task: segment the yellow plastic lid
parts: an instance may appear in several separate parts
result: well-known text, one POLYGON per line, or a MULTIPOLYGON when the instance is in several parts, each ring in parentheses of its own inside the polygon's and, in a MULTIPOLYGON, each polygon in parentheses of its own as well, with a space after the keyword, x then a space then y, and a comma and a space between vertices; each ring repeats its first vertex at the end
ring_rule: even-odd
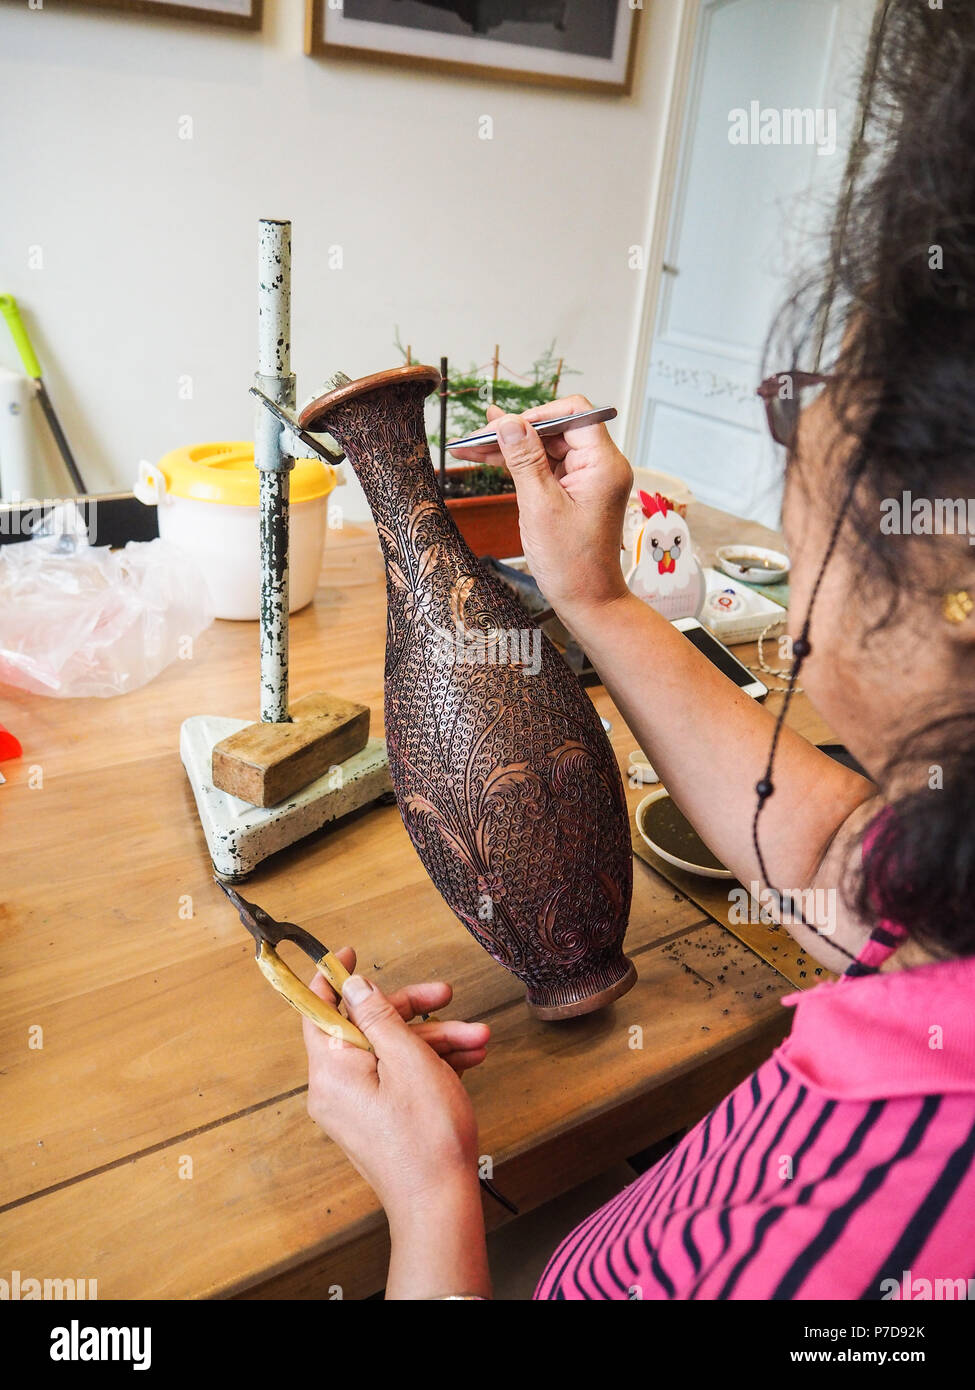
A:
MULTIPOLYGON (((167 492, 174 496, 230 505, 258 507, 259 503, 259 477, 254 460, 254 446, 252 440, 203 443, 173 450, 159 461, 158 468, 165 478, 167 492)), ((294 504, 327 496, 336 485, 335 471, 327 464, 318 459, 298 459, 290 473, 290 500, 294 504)))

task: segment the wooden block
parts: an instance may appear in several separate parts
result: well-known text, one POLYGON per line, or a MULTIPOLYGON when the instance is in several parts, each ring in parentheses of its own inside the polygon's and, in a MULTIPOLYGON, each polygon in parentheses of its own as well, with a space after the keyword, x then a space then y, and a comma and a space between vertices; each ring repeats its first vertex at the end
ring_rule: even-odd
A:
POLYGON ((366 706, 323 692, 315 692, 297 701, 291 709, 292 723, 254 723, 215 744, 212 756, 212 780, 215 787, 256 806, 272 807, 364 748, 369 736, 370 712, 366 706))

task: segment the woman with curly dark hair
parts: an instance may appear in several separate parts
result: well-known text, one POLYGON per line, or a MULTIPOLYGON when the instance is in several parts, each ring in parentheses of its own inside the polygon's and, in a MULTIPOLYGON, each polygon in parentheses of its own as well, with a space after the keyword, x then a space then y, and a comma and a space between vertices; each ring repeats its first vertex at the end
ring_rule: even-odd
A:
MULTIPOLYGON (((966 516, 975 487, 975 8, 969 0, 888 0, 881 8, 865 76, 864 115, 824 274, 792 300, 774 330, 765 397, 771 429, 788 454, 783 523, 792 556, 793 675, 870 776, 841 767, 739 691, 665 621, 625 590, 618 547, 631 470, 600 425, 542 441, 530 422, 588 406, 575 397, 513 417, 493 412, 503 458, 516 481, 525 553, 542 590, 580 640, 673 797, 741 882, 761 881, 802 946, 842 978, 784 1000, 794 1010, 792 1032, 779 1049, 654 1167, 567 1237, 543 1273, 538 1298, 866 1299, 957 1294, 975 1272, 975 559, 966 516), (789 910, 825 895, 837 905, 827 925, 789 910), (729 812, 750 795, 758 801, 752 822, 729 812)), ((308 1025, 311 1113, 344 1147, 386 1204, 393 1241, 388 1297, 490 1296, 477 1179, 475 1118, 455 1072, 483 1059, 487 1029, 458 1024, 449 1066, 407 1028, 399 1014, 449 998, 447 986, 426 986, 393 1004, 358 976, 345 996, 379 1056, 333 1048, 308 1025)))

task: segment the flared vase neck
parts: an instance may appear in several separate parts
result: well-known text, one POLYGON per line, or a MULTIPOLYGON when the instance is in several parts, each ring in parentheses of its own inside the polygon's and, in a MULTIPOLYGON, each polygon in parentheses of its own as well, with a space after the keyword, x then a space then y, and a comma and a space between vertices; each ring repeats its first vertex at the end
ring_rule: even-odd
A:
POLYGON ((417 501, 442 500, 427 444, 423 409, 426 387, 411 382, 383 387, 338 403, 329 411, 323 425, 342 448, 362 487, 376 520, 392 527, 417 501))

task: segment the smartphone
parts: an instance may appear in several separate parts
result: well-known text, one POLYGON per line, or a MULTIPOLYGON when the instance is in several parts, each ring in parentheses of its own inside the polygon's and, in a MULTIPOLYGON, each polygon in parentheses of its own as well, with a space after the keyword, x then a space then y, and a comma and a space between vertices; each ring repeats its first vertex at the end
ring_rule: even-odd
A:
POLYGON ((749 670, 715 637, 695 617, 673 620, 672 625, 684 634, 722 673, 728 677, 748 695, 760 702, 765 700, 769 692, 768 687, 749 670))

